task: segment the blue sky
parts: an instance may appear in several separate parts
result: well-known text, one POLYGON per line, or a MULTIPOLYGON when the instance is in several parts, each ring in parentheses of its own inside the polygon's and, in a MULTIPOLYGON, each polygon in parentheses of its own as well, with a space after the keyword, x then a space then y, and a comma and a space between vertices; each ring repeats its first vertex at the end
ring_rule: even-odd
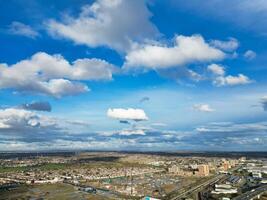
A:
POLYGON ((142 150, 157 151, 194 150, 245 151, 267 151, 267 91, 266 87, 267 59, 267 2, 260 0, 238 0, 227 2, 220 0, 203 1, 197 0, 186 1, 172 0, 165 1, 153 0, 142 1, 110 0, 87 1, 83 0, 52 1, 30 0, 26 2, 21 0, 0 2, 0 150, 64 150, 68 149, 95 150, 142 150))

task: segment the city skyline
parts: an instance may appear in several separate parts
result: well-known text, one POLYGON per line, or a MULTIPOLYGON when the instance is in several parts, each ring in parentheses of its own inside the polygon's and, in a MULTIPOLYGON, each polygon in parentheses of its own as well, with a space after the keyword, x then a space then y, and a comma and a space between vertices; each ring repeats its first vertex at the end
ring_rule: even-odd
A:
POLYGON ((79 150, 168 151, 188 150, 193 151, 267 151, 267 113, 266 64, 267 24, 266 19, 267 3, 263 1, 236 0, 226 4, 221 0, 203 2, 196 0, 186 2, 180 1, 138 0, 134 1, 116 0, 40 1, 16 1, 1 2, 0 56, 0 151, 79 150))

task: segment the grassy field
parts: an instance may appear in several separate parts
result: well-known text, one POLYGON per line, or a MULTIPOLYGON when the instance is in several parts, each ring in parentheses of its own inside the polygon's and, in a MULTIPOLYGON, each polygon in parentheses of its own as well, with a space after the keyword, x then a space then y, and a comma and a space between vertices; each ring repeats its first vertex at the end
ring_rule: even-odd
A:
POLYGON ((15 167, 6 167, 0 166, 0 173, 16 172, 25 171, 41 170, 42 171, 54 170, 65 169, 68 167, 72 167, 66 164, 60 164, 48 163, 46 164, 35 166, 27 166, 15 167))

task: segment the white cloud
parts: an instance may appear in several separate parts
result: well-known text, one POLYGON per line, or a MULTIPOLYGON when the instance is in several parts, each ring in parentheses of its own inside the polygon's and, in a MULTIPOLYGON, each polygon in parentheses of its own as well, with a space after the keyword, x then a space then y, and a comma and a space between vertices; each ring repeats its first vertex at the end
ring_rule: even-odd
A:
POLYGON ((175 42, 174 46, 170 47, 162 44, 150 44, 138 45, 131 50, 126 56, 125 68, 129 68, 142 67, 146 68, 159 69, 169 68, 196 62, 207 62, 215 60, 222 60, 225 56, 224 52, 211 46, 207 43, 205 41, 202 36, 198 35, 188 36, 184 36, 180 35, 175 37, 175 42))
POLYGON ((211 64, 206 68, 214 74, 214 75, 223 76, 225 73, 224 67, 220 65, 216 64, 211 64))
POLYGON ((210 130, 207 128, 202 127, 198 127, 197 126, 196 131, 201 132, 208 132, 210 130))
POLYGON ((252 50, 248 50, 244 53, 244 57, 249 60, 251 60, 255 58, 257 54, 253 51, 252 50))
POLYGON ((108 109, 107 114, 108 117, 114 118, 120 120, 130 120, 139 121, 148 120, 148 118, 145 113, 144 110, 140 109, 135 109, 131 108, 125 109, 120 108, 116 108, 114 109, 108 109))
POLYGON ((213 85, 219 86, 231 85, 229 86, 237 85, 241 85, 248 84, 252 82, 252 80, 251 80, 246 76, 242 74, 239 74, 236 76, 229 75, 224 77, 223 76, 219 76, 215 78, 213 82, 215 84, 213 85))
POLYGON ((5 135, 7 139, 14 136, 14 139, 23 140, 29 141, 42 139, 44 142, 49 140, 53 140, 57 138, 64 137, 70 137, 72 133, 73 135, 79 134, 84 130, 88 131, 88 123, 84 121, 52 117, 50 116, 44 115, 34 111, 27 110, 20 108, 7 108, 5 109, 0 109, 0 139, 5 135), (68 136, 64 134, 68 133, 68 136))
POLYGON ((0 89, 9 88, 24 92, 31 92, 59 97, 67 95, 72 95, 84 92, 89 91, 88 87, 81 83, 74 81, 89 80, 108 80, 112 79, 112 73, 116 71, 116 67, 103 60, 97 59, 80 59, 76 60, 71 64, 60 55, 50 55, 43 52, 35 53, 30 59, 23 60, 15 64, 9 66, 4 63, 0 64, 0 89))
POLYGON ((58 98, 64 96, 70 95, 74 95, 82 93, 89 91, 88 87, 87 86, 80 83, 72 82, 68 80, 64 79, 52 79, 47 82, 43 83, 42 83, 43 90, 38 90, 42 88, 38 88, 37 92, 39 92, 53 96, 58 98))
POLYGON ((205 104, 195 104, 194 106, 193 104, 193 109, 197 111, 204 112, 213 112, 216 110, 214 109, 213 109, 209 106, 211 105, 205 104))
POLYGON ((188 74, 190 79, 191 78, 193 81, 198 82, 204 79, 204 77, 200 74, 192 70, 188 69, 188 74))
POLYGON ((9 32, 11 34, 25 36, 30 38, 34 38, 33 39, 39 36, 39 33, 36 31, 31 27, 20 22, 14 21, 9 25, 8 33, 9 32))
POLYGON ((213 81, 213 84, 217 86, 225 86, 230 85, 228 86, 241 85, 248 84, 252 82, 252 80, 250 80, 250 78, 242 74, 238 74, 237 76, 227 75, 226 77, 225 73, 225 69, 223 66, 216 64, 212 64, 207 67, 207 70, 211 72, 213 76, 211 77, 213 81))
POLYGON ((124 129, 126 130, 122 130, 118 132, 118 135, 128 136, 133 135, 146 135, 145 131, 141 129, 132 129, 134 130, 130 129, 124 129))
POLYGON ((48 120, 49 118, 44 117, 40 115, 37 115, 35 112, 29 111, 22 109, 10 108, 6 108, 8 109, 1 109, 0 112, 0 130, 3 129, 8 130, 6 129, 12 130, 16 130, 17 132, 31 128, 36 128, 41 127, 43 128, 55 125, 53 120, 48 120))
POLYGON ((233 38, 229 38, 229 40, 227 41, 216 40, 212 40, 210 43, 213 47, 221 49, 221 50, 231 52, 235 50, 239 47, 239 43, 237 39, 233 38))
POLYGON ((83 6, 81 12, 77 18, 66 16, 67 20, 60 22, 51 19, 47 24, 47 28, 50 34, 57 37, 67 38, 78 44, 84 44, 91 47, 106 46, 118 50, 123 51, 129 48, 131 44, 131 41, 141 41, 145 38, 149 38, 157 33, 156 27, 149 21, 151 14, 147 8, 145 1, 141 0, 130 1, 124 0, 98 0, 91 5, 83 6))

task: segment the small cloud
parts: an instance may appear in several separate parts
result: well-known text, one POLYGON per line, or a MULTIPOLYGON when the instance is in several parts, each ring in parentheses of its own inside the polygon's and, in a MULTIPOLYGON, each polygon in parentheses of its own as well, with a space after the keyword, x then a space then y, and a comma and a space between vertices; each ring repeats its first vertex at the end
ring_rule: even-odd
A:
POLYGON ((248 84, 252 82, 252 80, 248 79, 250 78, 242 74, 239 74, 236 76, 229 75, 224 77, 225 76, 220 76, 216 77, 214 81, 213 80, 214 85, 219 86, 224 86, 228 85, 232 86, 237 85, 241 85, 248 84))
POLYGON ((251 60, 255 58, 257 54, 253 51, 252 50, 248 50, 244 53, 244 57, 248 60, 251 60))
POLYGON ((116 108, 112 109, 108 109, 107 114, 108 117, 120 120, 121 121, 130 120, 137 121, 141 121, 148 120, 148 118, 145 113, 144 110, 140 109, 135 109, 131 108, 125 109, 119 108, 116 108))
POLYGON ((196 82, 198 82, 204 79, 204 77, 200 74, 192 70, 188 69, 188 74, 190 79, 196 82))
POLYGON ((227 86, 241 85, 248 84, 253 82, 250 78, 242 74, 238 74, 237 76, 227 75, 226 77, 225 67, 221 65, 217 64, 210 64, 207 68, 208 71, 212 73, 212 75, 211 79, 213 80, 213 84, 216 86, 227 86))
POLYGON ((34 39, 39 36, 40 36, 38 32, 34 30, 31 26, 21 23, 22 22, 13 21, 9 26, 8 32, 11 34, 15 35, 19 35, 27 37, 34 39))
POLYGON ((194 106, 193 104, 193 109, 197 111, 204 112, 213 112, 216 110, 214 109, 213 109, 209 106, 211 105, 205 104, 195 104, 194 106))
POLYGON ((141 129, 136 129, 138 130, 122 130, 118 132, 118 135, 128 136, 133 135, 146 135, 145 131, 141 129))
POLYGON ((198 127, 197 126, 196 131, 201 133, 202 132, 208 132, 209 130, 209 129, 202 127, 198 127))
POLYGON ((239 43, 237 39, 233 38, 229 38, 229 40, 227 41, 216 40, 212 40, 210 43, 212 46, 220 49, 226 51, 231 52, 235 50, 239 47, 239 43))
POLYGON ((139 102, 142 103, 146 101, 149 101, 151 99, 148 97, 144 97, 140 99, 139 102))
POLYGON ((223 76, 225 74, 225 70, 223 66, 216 64, 211 64, 207 67, 208 71, 209 71, 213 73, 214 75, 223 76))
POLYGON ((20 106, 19 107, 23 108, 21 109, 30 110, 41 111, 45 111, 49 112, 53 109, 52 108, 49 102, 33 102, 31 103, 23 104, 20 106))

